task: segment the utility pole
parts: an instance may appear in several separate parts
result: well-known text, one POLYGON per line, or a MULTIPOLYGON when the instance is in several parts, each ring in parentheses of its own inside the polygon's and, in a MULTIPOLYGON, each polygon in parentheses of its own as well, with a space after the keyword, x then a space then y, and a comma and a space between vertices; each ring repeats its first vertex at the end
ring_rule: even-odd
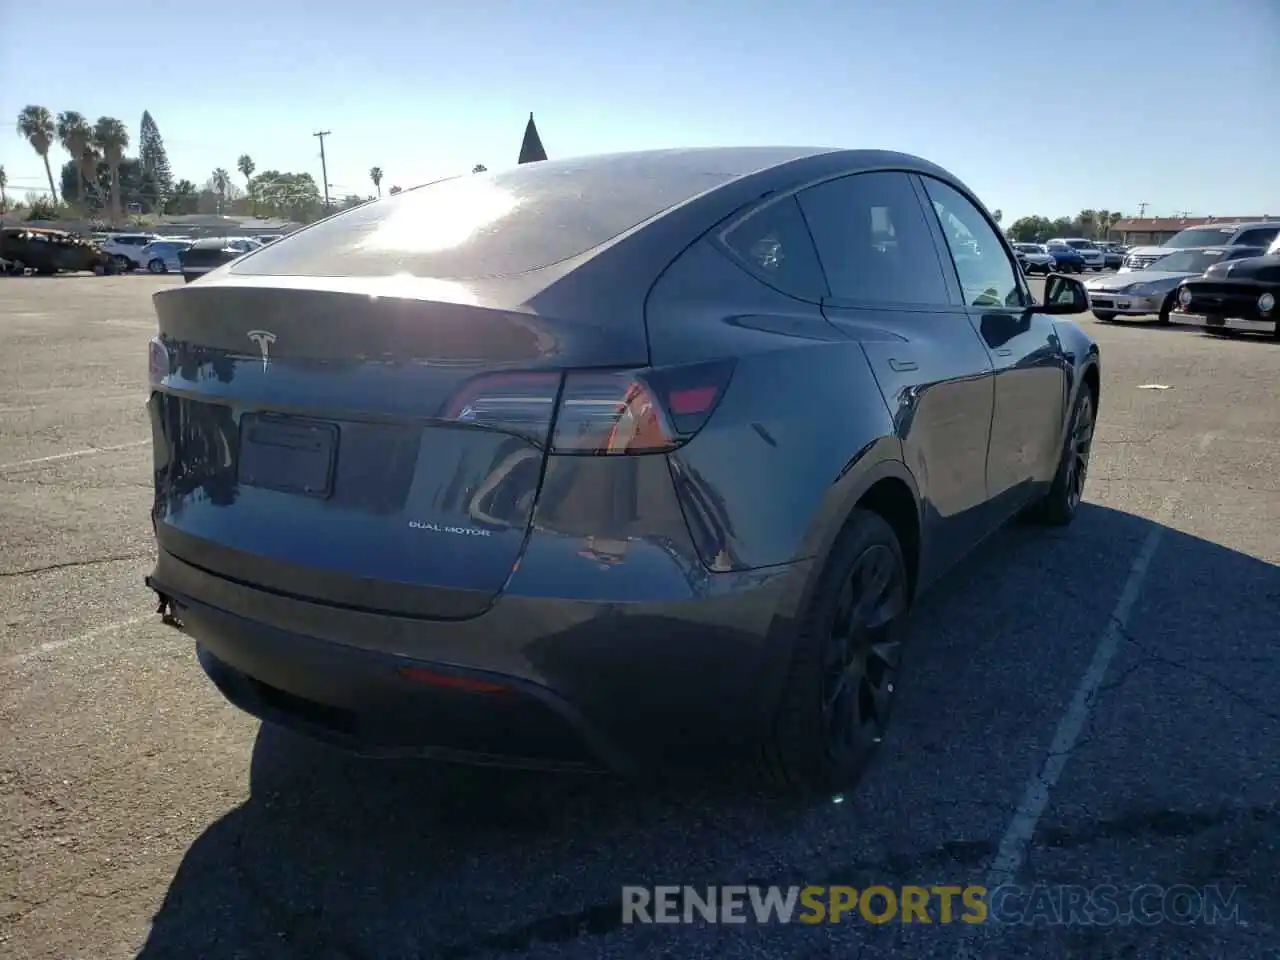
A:
POLYGON ((322 172, 324 196, 324 206, 327 215, 330 203, 329 194, 329 183, 327 177, 327 167, 324 143, 324 138, 332 133, 331 131, 323 130, 312 134, 319 139, 320 145, 320 157, 322 165, 322 172))
POLYGON ((1148 202, 1140 202, 1138 205, 1138 218, 1140 219, 1145 217, 1146 208, 1149 206, 1148 202))

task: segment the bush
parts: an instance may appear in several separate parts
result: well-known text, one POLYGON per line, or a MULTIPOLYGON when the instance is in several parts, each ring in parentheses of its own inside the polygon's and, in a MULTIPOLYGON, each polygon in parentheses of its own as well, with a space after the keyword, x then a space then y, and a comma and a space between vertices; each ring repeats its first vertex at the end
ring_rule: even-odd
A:
POLYGON ((58 220, 64 217, 66 213, 65 206, 45 198, 38 198, 31 203, 25 217, 25 221, 47 221, 58 220))

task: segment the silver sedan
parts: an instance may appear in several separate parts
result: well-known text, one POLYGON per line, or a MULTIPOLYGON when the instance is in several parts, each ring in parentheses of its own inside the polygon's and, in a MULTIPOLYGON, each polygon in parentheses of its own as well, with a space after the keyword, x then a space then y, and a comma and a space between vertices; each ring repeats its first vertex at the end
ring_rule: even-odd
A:
POLYGON ((1100 321, 1109 322, 1122 318, 1156 315, 1160 323, 1169 324, 1177 285, 1182 280, 1202 275, 1209 267, 1229 260, 1263 255, 1263 248, 1251 246, 1219 246, 1180 250, 1159 259, 1145 269, 1094 278, 1085 283, 1094 316, 1100 321))

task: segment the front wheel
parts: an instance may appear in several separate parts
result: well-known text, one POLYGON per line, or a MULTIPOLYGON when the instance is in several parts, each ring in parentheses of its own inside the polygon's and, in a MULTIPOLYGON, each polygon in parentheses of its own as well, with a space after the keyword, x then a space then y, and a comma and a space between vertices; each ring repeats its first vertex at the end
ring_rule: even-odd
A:
POLYGON ((164 261, 158 258, 154 258, 147 265, 148 271, 153 274, 164 274, 167 270, 164 261))
POLYGON ((1171 313, 1174 307, 1176 291, 1171 291, 1166 297, 1162 303, 1158 316, 1157 323, 1166 326, 1171 325, 1171 313))
POLYGON ((774 722, 760 755, 759 772, 769 781, 795 794, 830 793, 853 788, 861 778, 885 735, 900 669, 902 645, 910 602, 909 574, 895 529, 876 512, 856 508, 833 547, 812 600, 797 633, 792 661, 774 722))
POLYGON ((1051 526, 1065 526, 1073 520, 1082 499, 1090 458, 1096 418, 1094 397, 1091 388, 1086 383, 1081 385, 1073 411, 1058 468, 1049 491, 1043 499, 1032 508, 1029 515, 1037 522, 1051 526))

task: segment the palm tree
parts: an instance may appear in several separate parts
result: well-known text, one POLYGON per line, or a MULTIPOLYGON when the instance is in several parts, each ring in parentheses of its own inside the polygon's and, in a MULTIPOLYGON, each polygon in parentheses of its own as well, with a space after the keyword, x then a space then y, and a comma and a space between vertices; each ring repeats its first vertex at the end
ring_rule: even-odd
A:
POLYGON ((124 124, 116 118, 102 115, 97 121, 94 127, 94 145, 101 153, 109 168, 111 181, 110 209, 112 222, 117 224, 120 219, 122 211, 119 169, 125 149, 129 146, 129 135, 124 124))
POLYGON ((371 180, 374 184, 379 198, 381 198, 381 183, 383 179, 383 172, 380 167, 375 166, 370 169, 369 174, 371 180))
POLYGON ((59 199, 49 161, 49 150, 55 139, 56 131, 53 117, 46 107, 35 105, 28 105, 18 114, 17 131, 40 156, 44 164, 50 189, 52 202, 56 203, 59 199))
POLYGON ((238 158, 237 165, 237 169, 246 180, 246 190, 250 195, 251 211, 256 217, 256 199, 254 192, 252 181, 252 176, 257 167, 249 154, 243 154, 238 158))
POLYGON ((214 170, 211 177, 214 190, 218 198, 218 213, 221 214, 230 182, 230 174, 223 168, 219 167, 214 170))
POLYGON ((487 171, 487 166, 478 163, 473 167, 471 172, 474 174, 482 173, 487 171))
POLYGON ((56 122, 56 131, 59 143, 69 155, 79 172, 80 182, 79 203, 85 211, 89 210, 90 191, 97 192, 97 166, 98 158, 93 148, 94 130, 83 115, 75 111, 65 111, 58 114, 56 122))
POLYGON ((7 212, 7 197, 6 193, 7 181, 7 174, 3 166, 4 165, 0 165, 0 214, 7 212))

